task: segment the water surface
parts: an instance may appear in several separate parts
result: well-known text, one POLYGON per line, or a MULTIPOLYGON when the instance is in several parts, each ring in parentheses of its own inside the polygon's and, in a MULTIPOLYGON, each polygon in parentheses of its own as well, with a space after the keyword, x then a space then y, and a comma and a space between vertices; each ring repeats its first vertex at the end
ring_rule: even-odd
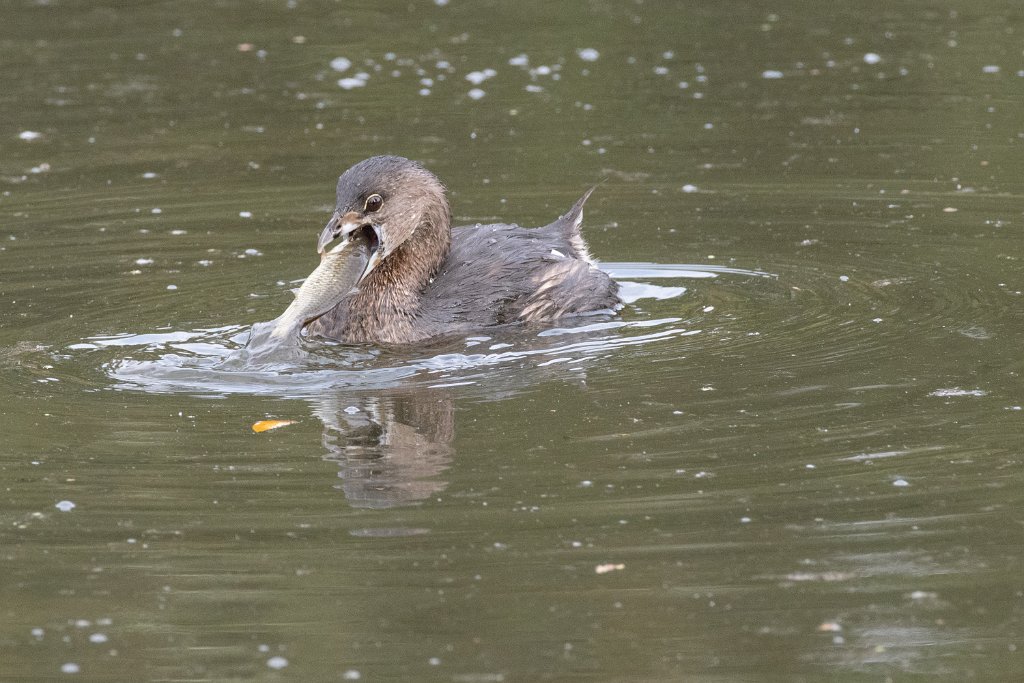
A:
POLYGON ((0 28, 0 477, 0 680, 427 680, 471 682, 559 680, 1018 680, 1024 674, 1022 300, 1024 13, 1013 2, 889 3, 883 9, 791 1, 766 9, 747 3, 377 3, 277 2, 204 5, 11 2, 0 28), (457 222, 549 223, 595 182, 584 225, 594 255, 628 288, 622 311, 541 328, 506 328, 402 350, 307 342, 305 363, 233 374, 215 368, 256 321, 275 318, 316 263, 315 239, 331 210, 335 177, 350 164, 377 152, 420 158, 446 182, 457 222), (295 422, 259 435, 249 427, 262 418, 295 422))

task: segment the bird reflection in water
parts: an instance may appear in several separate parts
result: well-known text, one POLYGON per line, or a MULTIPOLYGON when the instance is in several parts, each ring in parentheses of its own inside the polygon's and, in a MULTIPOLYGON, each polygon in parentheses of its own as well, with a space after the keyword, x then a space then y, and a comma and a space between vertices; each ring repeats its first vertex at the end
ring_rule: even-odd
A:
POLYGON ((450 396, 437 390, 403 390, 365 397, 342 394, 320 398, 314 402, 313 413, 324 425, 322 441, 327 452, 324 459, 338 463, 341 490, 352 507, 378 509, 416 504, 444 490, 448 483, 437 477, 449 467, 454 455, 453 443, 455 430, 454 404, 450 396))

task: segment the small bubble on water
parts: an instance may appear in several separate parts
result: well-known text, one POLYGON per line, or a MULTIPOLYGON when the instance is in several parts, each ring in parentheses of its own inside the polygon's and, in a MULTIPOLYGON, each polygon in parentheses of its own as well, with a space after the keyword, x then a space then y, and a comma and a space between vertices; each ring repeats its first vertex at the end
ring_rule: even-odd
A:
POLYGON ((761 75, 763 79, 771 80, 780 79, 784 78, 784 72, 777 70, 764 70, 761 75))
POLYGON ((90 643, 99 644, 105 643, 108 641, 108 637, 103 633, 96 633, 90 634, 89 639, 90 643))
POLYGON ((598 60, 600 56, 599 51, 593 48, 584 48, 577 50, 577 54, 580 59, 587 62, 594 62, 598 60))
POLYGON ((1000 72, 1000 66, 996 65, 986 65, 982 67, 982 72, 986 74, 996 74, 1000 72))
POLYGON ((892 485, 898 487, 906 487, 910 486, 909 482, 902 478, 896 480, 892 482, 892 485))
POLYGON ((863 55, 863 61, 867 64, 872 65, 880 63, 882 59, 880 55, 872 52, 869 52, 863 55))
POLYGON ((477 100, 481 99, 486 95, 485 91, 479 88, 472 88, 467 94, 468 97, 473 100, 477 100))
POLYGON ((344 672, 342 676, 343 680, 351 681, 360 680, 361 678, 361 673, 357 670, 353 669, 349 669, 344 672))
POLYGON ((337 72, 343 72, 349 69, 352 64, 351 60, 340 56, 331 60, 330 67, 337 72))
POLYGON ((68 500, 61 500, 55 504, 55 507, 62 512, 68 512, 74 509, 77 505, 73 502, 68 500))
POLYGON ((76 674, 80 672, 80 667, 77 663, 70 662, 66 663, 61 666, 61 672, 67 674, 76 674))

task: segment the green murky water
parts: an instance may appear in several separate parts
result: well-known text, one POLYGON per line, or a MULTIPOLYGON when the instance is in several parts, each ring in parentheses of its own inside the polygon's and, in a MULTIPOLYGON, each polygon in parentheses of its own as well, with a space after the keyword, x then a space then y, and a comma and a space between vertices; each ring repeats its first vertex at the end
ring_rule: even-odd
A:
POLYGON ((1024 10, 1014 2, 891 2, 874 8, 813 3, 426 2, 334 3, 7 3, 0 32, 0 680, 130 681, 335 680, 497 681, 1019 679, 1024 675, 1024 397, 1021 340, 1024 329, 1024 10), (637 296, 618 316, 545 329, 501 330, 413 350, 323 347, 310 362, 279 374, 218 372, 214 366, 255 321, 274 318, 316 262, 315 239, 331 209, 335 177, 355 161, 382 152, 420 158, 448 184, 456 220, 546 224, 596 181, 585 224, 593 251, 637 296), (266 417, 297 421, 280 430, 254 435, 249 425, 266 417))

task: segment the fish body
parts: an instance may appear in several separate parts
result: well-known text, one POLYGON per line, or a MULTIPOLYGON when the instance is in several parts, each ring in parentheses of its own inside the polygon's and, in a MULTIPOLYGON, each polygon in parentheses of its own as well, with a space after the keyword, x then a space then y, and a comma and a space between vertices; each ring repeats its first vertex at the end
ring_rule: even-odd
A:
POLYGON ((261 356, 279 349, 297 346, 302 328, 334 307, 354 289, 365 269, 371 252, 367 238, 357 236, 340 244, 330 251, 323 254, 320 263, 301 285, 293 301, 281 315, 272 321, 254 324, 245 348, 249 353, 261 356))

